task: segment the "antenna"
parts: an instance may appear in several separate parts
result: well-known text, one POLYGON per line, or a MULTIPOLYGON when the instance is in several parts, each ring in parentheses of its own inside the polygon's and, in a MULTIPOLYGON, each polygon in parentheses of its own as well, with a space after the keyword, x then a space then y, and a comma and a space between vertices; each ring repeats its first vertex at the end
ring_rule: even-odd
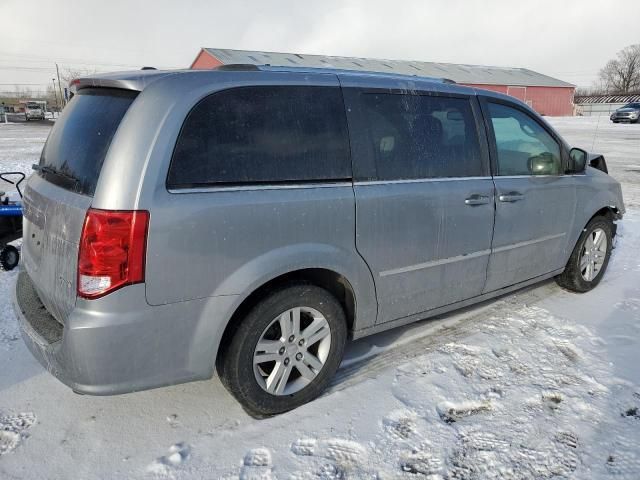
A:
POLYGON ((599 127, 600 119, 602 115, 598 115, 598 120, 594 134, 593 142, 592 143, 591 151, 593 154, 594 147, 595 149, 595 144, 599 127))

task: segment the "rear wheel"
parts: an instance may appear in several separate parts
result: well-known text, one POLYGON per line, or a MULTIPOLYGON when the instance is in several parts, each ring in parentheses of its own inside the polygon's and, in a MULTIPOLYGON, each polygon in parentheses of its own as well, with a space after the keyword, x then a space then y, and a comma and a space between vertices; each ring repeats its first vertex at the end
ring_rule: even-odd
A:
POLYGON ((556 277, 557 284, 567 289, 576 292, 586 292, 594 288, 600 281, 608 265, 612 248, 613 226, 611 220, 605 217, 599 216, 593 218, 584 229, 562 274, 556 277))
POLYGON ((17 248, 12 245, 6 245, 0 252, 0 267, 6 271, 14 269, 18 265, 19 261, 19 252, 17 248))
POLYGON ((228 346, 218 360, 218 370, 222 381, 229 390, 251 414, 258 416, 269 416, 290 410, 310 401, 319 395, 327 386, 342 360, 347 333, 345 317, 342 307, 328 291, 312 285, 295 285, 277 291, 257 303, 239 326, 228 346))

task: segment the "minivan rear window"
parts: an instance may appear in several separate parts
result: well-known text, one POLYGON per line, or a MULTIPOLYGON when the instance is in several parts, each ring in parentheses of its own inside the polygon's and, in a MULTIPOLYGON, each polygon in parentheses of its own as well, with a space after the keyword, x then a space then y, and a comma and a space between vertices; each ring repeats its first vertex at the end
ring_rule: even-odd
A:
POLYGON ((352 175, 346 117, 341 91, 338 87, 306 86, 253 86, 233 88, 209 95, 194 107, 185 120, 174 150, 167 181, 168 188, 187 188, 216 185, 237 185, 298 182, 336 181, 350 179, 352 175))
POLYGON ((123 117, 139 92, 118 89, 96 88, 80 90, 67 105, 51 131, 41 155, 38 172, 49 181, 69 190, 90 196, 94 194, 98 178, 106 155, 114 135, 123 117))

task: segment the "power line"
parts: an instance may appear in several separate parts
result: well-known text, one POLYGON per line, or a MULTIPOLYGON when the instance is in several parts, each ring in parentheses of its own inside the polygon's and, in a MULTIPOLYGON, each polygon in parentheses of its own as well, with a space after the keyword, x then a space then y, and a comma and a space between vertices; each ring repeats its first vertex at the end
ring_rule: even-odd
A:
MULTIPOLYGON (((56 61, 59 63, 86 65, 90 65, 116 67, 122 66, 123 67, 129 67, 138 68, 142 63, 138 64, 106 62, 97 60, 82 59, 63 57, 48 57, 32 56, 26 55, 26 56, 1 52, 0 51, 0 56, 16 57, 9 59, 0 59, 1 62, 14 61, 18 59, 22 62, 37 63, 55 63, 56 61)), ((171 66, 163 66, 163 68, 170 69, 182 68, 183 67, 171 66)), ((37 69, 42 67, 33 67, 37 69)), ((151 62, 143 62, 147 64, 151 62)))

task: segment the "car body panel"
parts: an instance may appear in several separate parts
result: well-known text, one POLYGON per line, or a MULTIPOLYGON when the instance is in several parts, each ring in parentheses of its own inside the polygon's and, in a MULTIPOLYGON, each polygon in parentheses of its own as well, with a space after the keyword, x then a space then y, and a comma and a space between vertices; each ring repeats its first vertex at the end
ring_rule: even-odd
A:
POLYGON ((62 188, 47 181, 38 175, 32 175, 27 182, 23 199, 23 227, 22 262, 23 267, 33 279, 35 287, 44 305, 60 323, 64 323, 75 306, 76 294, 78 245, 87 209, 91 204, 91 198, 62 188))
POLYGON ((496 189, 495 220, 492 249, 484 292, 489 292, 545 274, 564 266, 566 250, 574 247, 568 243, 571 235, 577 202, 574 177, 565 175, 551 176, 494 177, 496 189), (511 202, 500 201, 505 195, 521 195, 521 200, 511 202))
POLYGON ((368 263, 375 277, 378 300, 380 307, 378 323, 385 322, 435 308, 481 294, 485 283, 487 264, 490 252, 494 214, 493 209, 493 184, 490 178, 460 179, 389 183, 364 182, 355 184, 357 204, 357 243, 359 252, 368 263), (475 195, 485 197, 489 203, 470 206, 464 200, 475 195))

